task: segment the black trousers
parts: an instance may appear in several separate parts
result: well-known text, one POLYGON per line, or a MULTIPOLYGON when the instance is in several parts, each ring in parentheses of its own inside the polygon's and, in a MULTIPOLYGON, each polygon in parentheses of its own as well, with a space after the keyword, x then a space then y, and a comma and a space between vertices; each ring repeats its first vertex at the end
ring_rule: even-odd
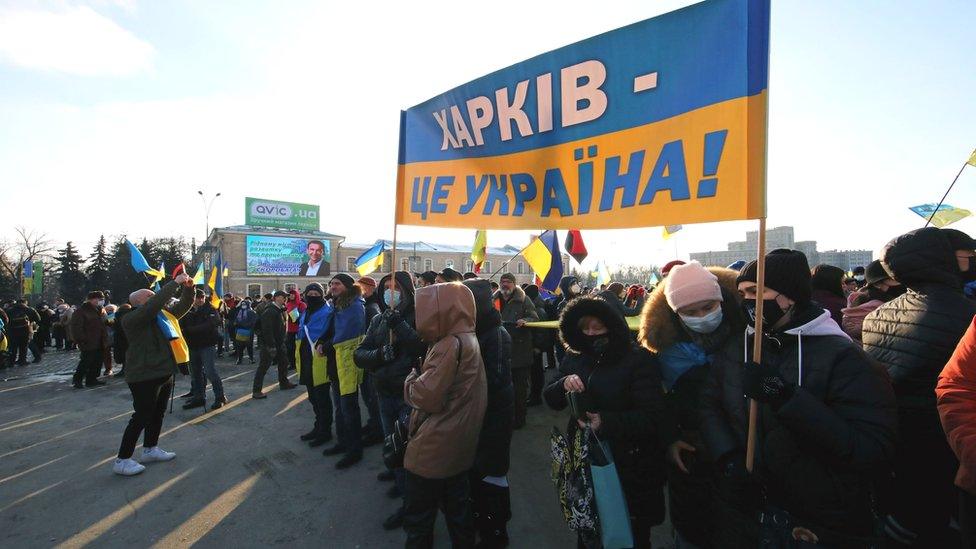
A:
POLYGON ((295 370, 297 365, 296 362, 296 342, 294 334, 287 334, 285 339, 287 360, 288 362, 288 369, 295 370))
POLYGON ((433 547, 434 526, 439 508, 444 514, 453 548, 473 548, 475 543, 475 532, 469 498, 470 489, 468 472, 444 479, 427 479, 406 471, 405 485, 406 489, 405 500, 404 529, 407 534, 406 548, 410 549, 429 548, 433 547))
POLYGON ((9 343, 9 354, 11 364, 18 364, 22 365, 27 363, 27 353, 30 342, 29 336, 25 333, 8 333, 9 343))
POLYGON ((253 333, 247 342, 242 342, 235 339, 233 341, 235 355, 238 361, 242 360, 246 349, 249 360, 253 360, 254 348, 254 338, 253 333))
POLYGON ((533 350, 533 362, 530 368, 530 386, 528 399, 531 401, 540 401, 545 382, 545 374, 543 362, 543 353, 533 350))
POLYGON ((272 361, 276 361, 278 380, 280 385, 288 384, 287 373, 287 364, 284 351, 281 347, 270 347, 262 344, 259 349, 260 353, 259 365, 255 373, 252 391, 256 393, 262 390, 264 378, 271 365, 272 361))
POLYGON ((80 356, 79 362, 73 377, 73 384, 81 384, 83 378, 86 385, 90 385, 97 380, 104 357, 104 350, 100 349, 98 350, 82 350, 80 356))
POLYGON ((143 447, 150 448, 157 445, 161 430, 164 415, 173 386, 173 377, 155 379, 128 384, 133 400, 134 412, 124 432, 118 455, 120 459, 130 458, 133 454, 140 435, 144 430, 143 447))
POLYGON ((331 383, 325 383, 317 386, 306 385, 306 389, 308 394, 308 400, 313 409, 314 417, 314 424, 313 429, 319 437, 324 437, 332 434, 333 416, 333 409, 330 389, 331 383))

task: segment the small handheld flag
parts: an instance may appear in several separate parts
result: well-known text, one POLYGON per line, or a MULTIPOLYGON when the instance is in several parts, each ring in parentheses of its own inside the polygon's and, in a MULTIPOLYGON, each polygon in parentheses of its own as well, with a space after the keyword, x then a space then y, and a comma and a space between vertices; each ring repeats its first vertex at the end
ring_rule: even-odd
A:
POLYGON ((968 165, 976 167, 976 149, 969 158, 967 162, 968 165))
POLYGON ((201 262, 198 267, 197 271, 193 277, 193 285, 204 285, 206 282, 206 276, 203 262, 201 262))
POLYGON ((475 240, 472 250, 471 257, 473 264, 473 272, 477 274, 480 272, 486 256, 486 243, 487 241, 486 230, 477 230, 475 240))
POLYGON ((683 229, 683 225, 669 225, 663 227, 663 239, 666 240, 670 239, 675 233, 683 229))
POLYGON ((357 271, 360 276, 366 276, 377 270, 383 265, 383 261, 385 246, 385 241, 381 241, 367 250, 356 259, 355 264, 357 271))
POLYGON ((931 224, 939 228, 943 228, 949 225, 972 215, 971 211, 965 209, 959 208, 943 203, 937 207, 935 204, 925 204, 908 208, 913 212, 926 219, 931 218, 931 224))
POLYGON ((563 274, 563 266, 556 231, 548 230, 543 233, 524 249, 521 254, 532 269, 542 281, 540 287, 550 291, 555 291, 563 274))

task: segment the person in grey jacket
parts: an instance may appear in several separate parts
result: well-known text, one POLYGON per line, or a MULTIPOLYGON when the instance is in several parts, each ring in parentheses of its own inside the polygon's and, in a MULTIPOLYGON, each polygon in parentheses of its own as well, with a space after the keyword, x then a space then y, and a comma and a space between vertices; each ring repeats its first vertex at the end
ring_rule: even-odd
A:
POLYGON ((525 425, 529 384, 530 368, 533 362, 533 342, 532 329, 524 327, 525 323, 538 321, 539 317, 535 305, 517 285, 515 277, 512 273, 504 273, 500 279, 500 288, 494 297, 496 308, 500 311, 503 325, 512 337, 512 357, 511 366, 513 382, 515 390, 515 429, 520 429, 525 425))

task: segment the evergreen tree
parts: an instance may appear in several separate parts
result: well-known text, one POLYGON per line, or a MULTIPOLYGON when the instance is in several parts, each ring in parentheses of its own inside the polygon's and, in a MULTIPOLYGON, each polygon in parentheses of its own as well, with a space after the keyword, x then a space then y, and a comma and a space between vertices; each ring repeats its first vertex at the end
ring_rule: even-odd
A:
POLYGON ((130 293, 138 289, 148 287, 148 282, 145 275, 135 271, 132 267, 130 253, 123 234, 113 245, 107 259, 107 286, 112 296, 112 301, 117 304, 125 303, 130 293))
POLYGON ((82 269, 82 259, 72 242, 68 241, 65 248, 58 251, 56 273, 60 294, 68 303, 77 304, 82 302, 87 294, 88 281, 82 269))
POLYGON ((106 239, 104 235, 100 235, 95 247, 88 259, 88 265, 85 270, 90 286, 94 289, 107 289, 108 279, 108 260, 106 239))
MULTIPOLYGON (((182 238, 177 239, 173 238, 162 238, 154 241, 155 246, 158 251, 159 261, 164 263, 168 274, 172 273, 173 269, 179 264, 188 262, 188 247, 186 241, 182 238)), ((158 262, 152 265, 158 267, 158 262)))

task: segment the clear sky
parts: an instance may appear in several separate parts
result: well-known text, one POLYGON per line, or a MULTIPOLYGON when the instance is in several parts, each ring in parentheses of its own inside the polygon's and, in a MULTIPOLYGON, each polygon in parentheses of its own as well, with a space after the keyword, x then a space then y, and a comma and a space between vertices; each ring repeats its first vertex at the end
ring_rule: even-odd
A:
MULTIPOLYGON (((0 238, 9 238, 17 224, 43 230, 59 243, 72 238, 86 252, 99 233, 140 236, 204 235, 203 207, 196 190, 221 194, 210 215, 211 227, 243 223, 245 195, 322 205, 322 229, 361 243, 391 236, 399 111, 476 77, 541 53, 693 2, 553 2, 495 1, 487 8, 457 1, 406 3, 92 0, 0 2, 0 238)), ((879 249, 889 238, 923 224, 907 207, 937 200, 976 145, 975 1, 773 1, 771 42, 768 205, 770 226, 794 225, 798 240, 818 240, 820 249, 879 249)), ((722 248, 758 222, 735 222, 690 226, 666 243, 659 228, 583 232, 592 258, 603 257, 610 263, 661 263, 688 252, 722 248)), ((473 240, 473 231, 404 227, 400 239, 465 244, 473 240)), ((976 211, 976 168, 968 168, 946 202, 976 211)), ((526 243, 528 233, 491 231, 489 245, 526 243)), ((976 217, 954 226, 976 235, 976 217)))

